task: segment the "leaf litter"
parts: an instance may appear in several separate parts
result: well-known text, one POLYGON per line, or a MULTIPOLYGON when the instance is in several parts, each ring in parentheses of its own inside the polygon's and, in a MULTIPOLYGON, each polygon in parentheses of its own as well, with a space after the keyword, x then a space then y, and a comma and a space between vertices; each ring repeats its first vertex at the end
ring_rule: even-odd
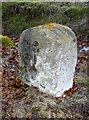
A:
POLYGON ((65 92, 63 96, 58 98, 55 98, 39 91, 37 88, 32 86, 30 87, 18 79, 18 71, 19 67, 18 60, 18 44, 19 38, 17 37, 11 38, 14 42, 15 46, 10 49, 12 50, 8 51, 8 49, 2 46, 2 65, 0 65, 0 78, 2 78, 0 81, 0 85, 2 85, 2 100, 1 98, 2 104, 2 117, 3 119, 8 118, 35 118, 64 118, 62 119, 68 118, 76 120, 79 119, 89 119, 89 108, 87 98, 87 91, 86 87, 83 86, 77 82, 77 78, 78 80, 82 76, 85 80, 86 76, 88 79, 87 72, 87 65, 88 53, 79 51, 85 46, 89 46, 89 44, 85 35, 80 35, 77 37, 78 43, 78 57, 75 75, 74 78, 74 82, 73 86, 70 90, 66 91, 65 92))

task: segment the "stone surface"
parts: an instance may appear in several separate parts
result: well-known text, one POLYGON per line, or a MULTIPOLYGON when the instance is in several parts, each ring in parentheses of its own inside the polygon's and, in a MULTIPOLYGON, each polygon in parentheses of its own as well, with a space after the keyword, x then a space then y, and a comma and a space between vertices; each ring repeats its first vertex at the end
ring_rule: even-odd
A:
POLYGON ((68 90, 72 87, 73 83, 73 76, 75 69, 77 58, 77 42, 76 37, 72 30, 69 27, 54 23, 50 23, 48 24, 34 27, 23 31, 20 38, 19 45, 19 58, 20 74, 20 78, 27 84, 31 86, 32 85, 38 88, 39 88, 39 90, 45 93, 47 93, 53 96, 58 97, 63 95, 64 91, 68 90))

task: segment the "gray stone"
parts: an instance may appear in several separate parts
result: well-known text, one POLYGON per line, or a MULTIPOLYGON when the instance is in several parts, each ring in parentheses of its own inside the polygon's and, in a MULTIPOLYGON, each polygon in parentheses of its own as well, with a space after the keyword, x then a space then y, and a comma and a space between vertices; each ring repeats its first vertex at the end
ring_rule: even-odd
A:
POLYGON ((74 33, 69 27, 54 23, 50 23, 48 24, 39 26, 27 29, 22 32, 19 43, 19 58, 20 74, 20 78, 27 84, 31 86, 32 85, 38 88, 39 88, 39 90, 45 93, 47 93, 53 96, 58 97, 63 95, 64 91, 68 90, 72 87, 73 83, 73 77, 75 69, 77 58, 77 42, 76 37, 74 33))

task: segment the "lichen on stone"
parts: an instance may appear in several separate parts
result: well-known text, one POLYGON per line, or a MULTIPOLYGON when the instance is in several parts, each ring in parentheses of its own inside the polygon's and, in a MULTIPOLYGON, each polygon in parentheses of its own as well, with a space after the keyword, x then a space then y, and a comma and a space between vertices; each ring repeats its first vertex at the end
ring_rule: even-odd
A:
POLYGON ((48 23, 48 24, 40 26, 35 26, 34 28, 38 29, 47 28, 50 30, 54 29, 53 28, 53 24, 52 23, 48 23))

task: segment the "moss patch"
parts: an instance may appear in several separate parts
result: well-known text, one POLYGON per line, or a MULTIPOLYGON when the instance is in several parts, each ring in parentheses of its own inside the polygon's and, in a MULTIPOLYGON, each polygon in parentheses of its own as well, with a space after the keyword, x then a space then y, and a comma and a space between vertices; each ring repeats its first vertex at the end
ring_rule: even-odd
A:
POLYGON ((14 46, 14 44, 12 40, 7 36, 4 36, 0 35, 0 44, 8 48, 10 48, 14 46))
POLYGON ((77 79, 77 82, 83 86, 83 87, 87 88, 88 91, 89 89, 89 77, 87 78, 81 78, 77 79))

